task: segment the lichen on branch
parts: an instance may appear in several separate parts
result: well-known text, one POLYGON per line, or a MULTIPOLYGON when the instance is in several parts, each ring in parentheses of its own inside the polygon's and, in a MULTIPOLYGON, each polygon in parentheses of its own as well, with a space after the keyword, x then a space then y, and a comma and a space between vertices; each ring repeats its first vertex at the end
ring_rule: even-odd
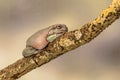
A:
POLYGON ((59 56, 80 46, 89 42, 95 38, 97 36, 106 28, 116 20, 120 17, 120 0, 113 0, 112 4, 105 10, 103 10, 99 16, 94 20, 89 22, 84 25, 79 29, 78 29, 68 32, 48 45, 46 48, 39 53, 34 56, 29 57, 25 58, 23 58, 19 60, 5 68, 1 70, 0 71, 0 80, 13 80, 17 79, 30 71, 46 63, 59 56))

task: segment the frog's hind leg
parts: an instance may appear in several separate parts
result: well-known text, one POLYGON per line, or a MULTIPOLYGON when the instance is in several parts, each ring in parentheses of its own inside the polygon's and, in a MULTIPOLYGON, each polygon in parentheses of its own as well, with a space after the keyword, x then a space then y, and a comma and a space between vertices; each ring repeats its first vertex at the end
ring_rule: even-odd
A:
POLYGON ((22 53, 24 57, 27 57, 32 55, 38 53, 39 50, 32 47, 26 47, 23 51, 22 53))

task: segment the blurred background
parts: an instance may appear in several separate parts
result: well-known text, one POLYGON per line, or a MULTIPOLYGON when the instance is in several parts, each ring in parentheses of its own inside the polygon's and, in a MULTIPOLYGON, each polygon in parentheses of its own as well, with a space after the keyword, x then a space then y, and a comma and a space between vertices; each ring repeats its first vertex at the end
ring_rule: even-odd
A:
MULTIPOLYGON (((111 4, 112 0, 0 0, 0 69, 4 68, 5 67, 19 59, 22 58, 22 51, 25 47, 25 43, 27 38, 37 31, 53 24, 57 24, 59 23, 66 24, 69 28, 69 30, 73 30, 78 28, 88 22, 96 18, 101 11, 105 9, 111 4)), ((99 35, 99 36, 89 43, 74 50, 67 53, 36 69, 30 72, 18 79, 19 80, 72 80, 120 80, 120 35, 119 37, 120 32, 119 30, 120 20, 116 20, 112 25, 99 35)))

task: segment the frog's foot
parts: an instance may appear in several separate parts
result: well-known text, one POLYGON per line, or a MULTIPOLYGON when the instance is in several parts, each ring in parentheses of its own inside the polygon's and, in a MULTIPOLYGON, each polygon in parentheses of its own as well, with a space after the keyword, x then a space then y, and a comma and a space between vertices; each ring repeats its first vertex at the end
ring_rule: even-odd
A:
POLYGON ((24 57, 27 57, 38 53, 38 50, 32 47, 26 47, 23 51, 22 53, 24 57))

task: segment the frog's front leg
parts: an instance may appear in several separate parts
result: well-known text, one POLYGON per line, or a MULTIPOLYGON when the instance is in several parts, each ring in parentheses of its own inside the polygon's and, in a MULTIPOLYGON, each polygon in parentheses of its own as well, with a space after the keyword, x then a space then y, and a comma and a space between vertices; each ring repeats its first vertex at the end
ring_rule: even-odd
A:
POLYGON ((47 37, 47 41, 49 42, 53 42, 56 38, 60 36, 59 34, 53 34, 55 35, 51 35, 47 37))

